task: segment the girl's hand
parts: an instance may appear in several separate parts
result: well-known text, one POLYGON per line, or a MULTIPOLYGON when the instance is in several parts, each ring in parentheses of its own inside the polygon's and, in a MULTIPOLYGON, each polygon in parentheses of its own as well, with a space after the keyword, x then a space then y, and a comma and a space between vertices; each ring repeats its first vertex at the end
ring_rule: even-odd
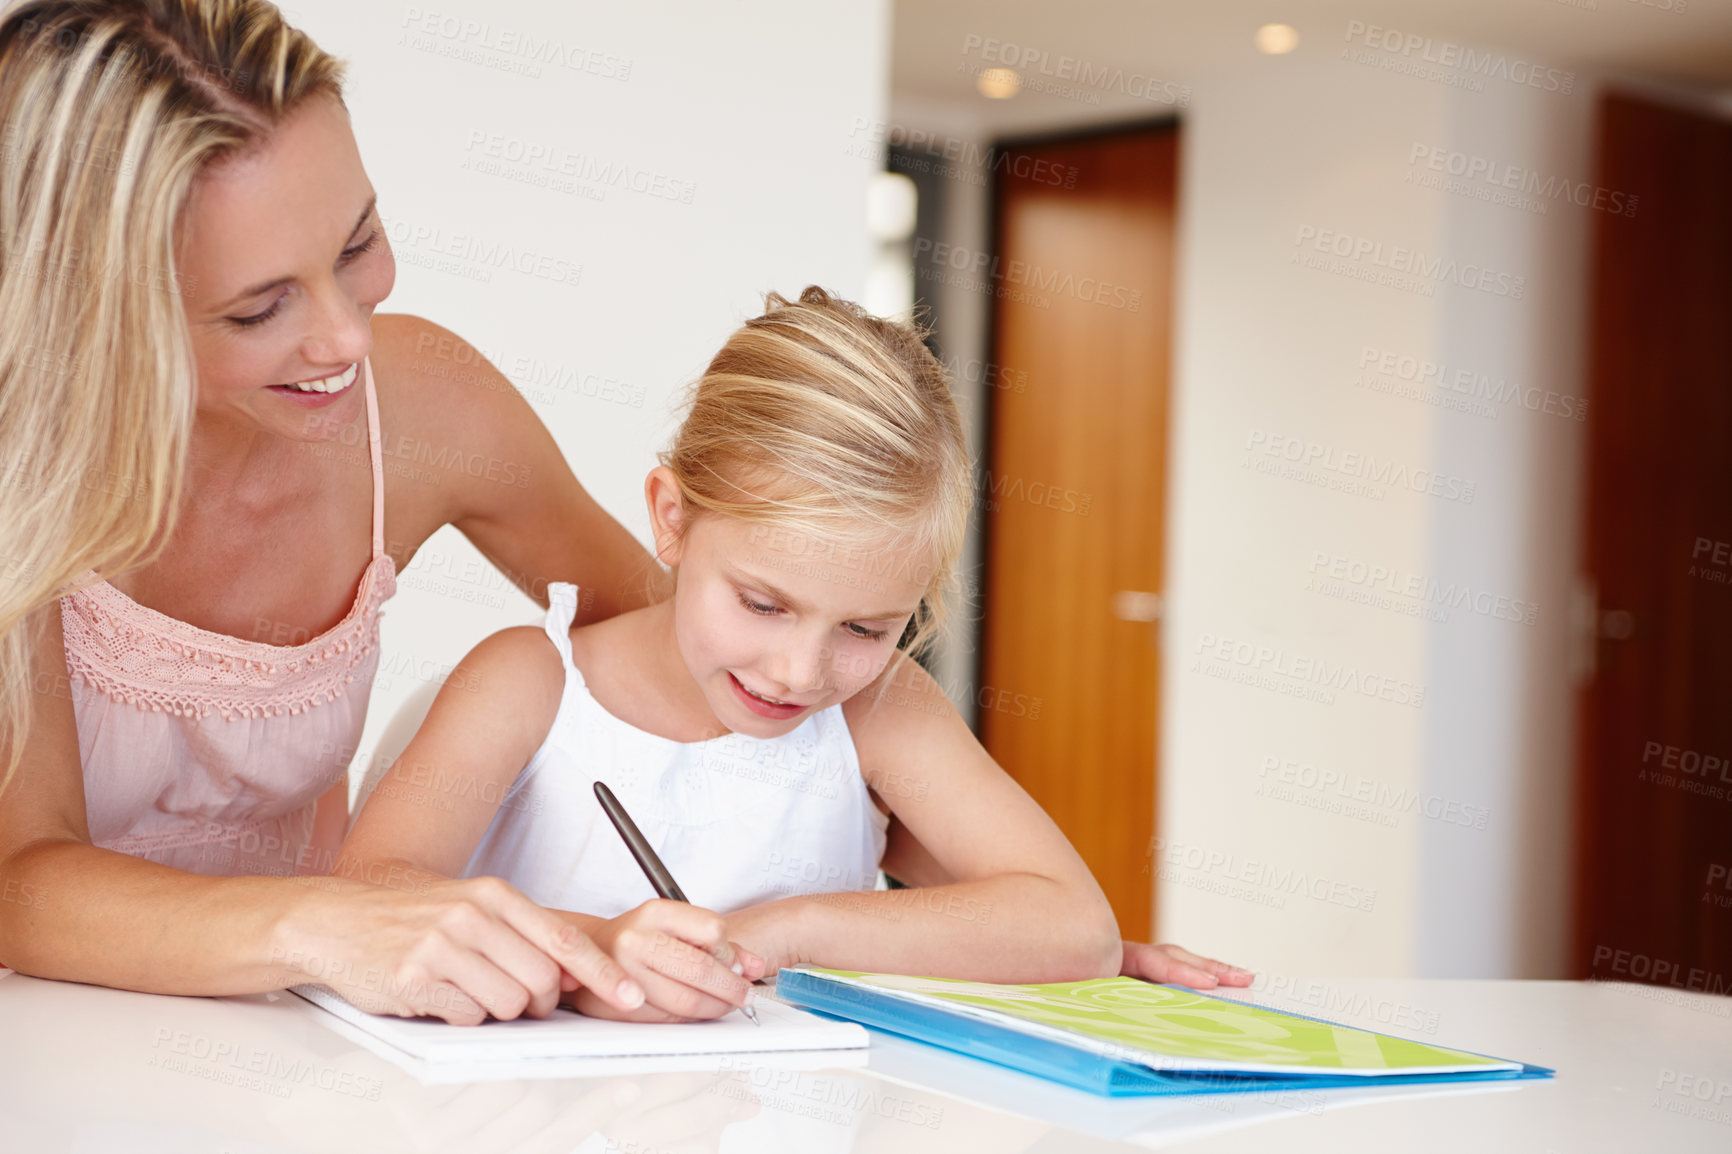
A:
POLYGON ((797 965, 810 960, 800 957, 792 925, 798 904, 784 901, 772 901, 760 905, 739 909, 727 915, 728 937, 762 959, 762 976, 772 976, 782 968, 797 965))
POLYGON ((1174 945, 1166 944, 1158 945, 1124 941, 1121 975, 1156 983, 1175 983, 1195 989, 1211 989, 1219 985, 1234 987, 1249 986, 1254 975, 1250 972, 1216 960, 1202 957, 1174 945))
POLYGON ((488 1018, 545 1017, 553 1011, 562 993, 578 987, 625 1012, 643 1005, 644 992, 624 970, 576 926, 496 878, 446 880, 403 870, 400 885, 352 883, 334 878, 301 878, 311 896, 288 913, 274 931, 268 964, 283 986, 309 981, 330 987, 353 1004, 371 1013, 438 1017, 454 1024, 475 1025, 488 1018))
POLYGON ((590 934, 646 992, 645 1004, 627 1011, 584 988, 568 999, 581 1013, 622 1020, 668 1022, 714 1019, 750 1002, 752 982, 764 975, 764 960, 729 941, 727 922, 720 914, 681 902, 657 899, 612 919, 597 922, 590 934))

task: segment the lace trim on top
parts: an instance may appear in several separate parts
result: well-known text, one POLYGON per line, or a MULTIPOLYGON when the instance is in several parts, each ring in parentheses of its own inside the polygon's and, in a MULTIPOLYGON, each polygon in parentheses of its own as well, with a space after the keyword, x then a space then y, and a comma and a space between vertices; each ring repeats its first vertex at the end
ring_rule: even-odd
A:
POLYGON ((348 615, 336 625, 303 645, 277 646, 208 631, 138 604, 90 571, 85 577, 98 582, 62 597, 62 617, 69 674, 115 701, 172 715, 205 717, 215 710, 225 719, 295 714, 340 696, 378 642, 379 606, 395 592, 395 567, 389 554, 379 553, 369 562, 348 615))

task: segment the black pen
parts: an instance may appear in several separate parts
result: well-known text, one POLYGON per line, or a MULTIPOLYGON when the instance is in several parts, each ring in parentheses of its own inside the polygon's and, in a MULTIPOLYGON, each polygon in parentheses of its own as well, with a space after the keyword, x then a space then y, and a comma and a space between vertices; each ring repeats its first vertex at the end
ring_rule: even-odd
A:
MULTIPOLYGON (((595 781, 594 790, 598 801, 626 844, 628 849, 660 898, 689 903, 685 895, 636 825, 609 788, 603 782, 595 781)), ((740 1012, 756 1025, 762 1025, 751 1005, 739 1006, 740 1012)))

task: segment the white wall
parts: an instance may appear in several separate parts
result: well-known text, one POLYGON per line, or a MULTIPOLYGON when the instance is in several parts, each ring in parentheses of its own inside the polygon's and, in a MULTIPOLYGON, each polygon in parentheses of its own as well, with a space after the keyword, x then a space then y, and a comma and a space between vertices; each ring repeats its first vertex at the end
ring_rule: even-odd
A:
POLYGON ((1369 349, 1491 379, 1555 409, 1581 395, 1588 209, 1547 199, 1544 213, 1419 185, 1430 150, 1591 183, 1588 140, 1593 104, 1585 77, 1570 96, 1492 81, 1479 93, 1324 56, 1210 81, 1186 123, 1172 512, 1173 546, 1161 787, 1164 873, 1157 895, 1161 934, 1272 972, 1449 976, 1561 976, 1566 942, 1571 687, 1567 657, 1569 593, 1575 566, 1582 422, 1418 380, 1410 396, 1376 390, 1402 374, 1377 374, 1369 349), (1396 246, 1490 270, 1492 292, 1434 279, 1428 287, 1368 283, 1349 273, 1379 272, 1374 254, 1315 269, 1294 261, 1322 257, 1306 229, 1338 231, 1396 261, 1396 246), (1366 454, 1439 483, 1443 496, 1385 484, 1375 498, 1310 483, 1354 479, 1354 466, 1314 468, 1306 480, 1255 472, 1275 434, 1296 439, 1305 453, 1366 454), (1325 701, 1302 697, 1304 663, 1357 671, 1325 701), (1398 577, 1320 584, 1338 558, 1350 577, 1380 567, 1398 577), (1441 588, 1430 600, 1399 595, 1408 580, 1441 588), (1452 607, 1451 586, 1471 596, 1452 607))
POLYGON ((1307 591, 1307 568, 1318 551, 1423 573, 1426 560, 1426 498, 1396 492, 1377 502, 1255 472, 1248 464, 1283 460, 1247 450, 1254 438, 1293 438, 1334 451, 1373 453, 1417 468, 1430 465, 1430 412, 1369 397, 1351 384, 1361 348, 1369 344, 1432 355, 1431 301, 1294 265, 1300 228, 1349 232, 1436 252, 1441 241, 1438 213, 1422 195, 1392 193, 1377 176, 1444 119, 1444 95, 1426 86, 1386 85, 1371 101, 1360 75, 1307 62, 1302 80, 1293 68, 1252 72, 1199 93, 1184 126, 1170 498, 1169 614, 1163 633, 1165 664, 1157 903, 1161 935, 1274 971, 1401 973, 1413 968, 1414 911, 1403 897, 1413 887, 1416 854, 1409 835, 1256 796, 1268 759, 1364 775, 1397 788, 1418 785, 1423 710, 1339 692, 1330 705, 1288 695, 1303 679, 1273 675, 1269 688, 1247 687, 1208 673, 1264 677, 1277 662, 1346 662, 1383 677, 1418 682, 1423 662, 1423 630, 1412 618, 1371 612, 1307 591), (1287 877, 1296 872, 1346 888, 1335 903, 1290 897, 1287 877))
MULTIPOLYGON (((841 6, 758 0, 746 19, 736 5, 694 2, 569 6, 552 0, 499 0, 413 5, 297 0, 286 7, 291 19, 350 64, 348 106, 398 261, 398 285, 382 310, 424 314, 478 346, 520 384, 590 492, 642 539, 647 538, 641 483, 672 428, 670 403, 737 323, 760 310, 762 290, 794 291, 814 281, 855 297, 862 291, 869 249, 865 228, 865 189, 877 161, 847 150, 852 123, 884 116, 888 14, 881 0, 841 6), (531 148, 628 173, 619 186, 568 178, 567 188, 550 188, 475 169, 495 136, 512 155, 531 148), (554 277, 491 266, 483 256, 490 246, 508 246, 554 277), (556 279, 580 265, 576 284, 556 279), (549 43, 569 65, 548 59, 549 43)), ((383 620, 383 660, 357 768, 365 763, 395 709, 492 630, 534 619, 538 611, 449 527, 431 538, 403 575, 383 620)), ((536 165, 506 165, 512 176, 536 175, 536 165)))
MULTIPOLYGON (((1422 976, 1567 976, 1571 903, 1571 831, 1574 790, 1573 701, 1578 651, 1571 620, 1579 561, 1586 439, 1587 345, 1594 208, 1548 200, 1545 215, 1442 194, 1446 231, 1467 247, 1527 272, 1531 290, 1520 308, 1476 293, 1445 296, 1437 320, 1438 346, 1447 364, 1521 385, 1528 408, 1493 403, 1496 419, 1439 413, 1432 436, 1440 467, 1486 479, 1487 495, 1470 508, 1434 507, 1432 523, 1433 570, 1466 575, 1476 586, 1535 604, 1531 627, 1475 613, 1428 625, 1425 678, 1440 690, 1428 702, 1422 773, 1429 792, 1476 802, 1489 812, 1485 833, 1442 821, 1421 822, 1417 972, 1422 976)), ((1452 101, 1445 147, 1541 174, 1594 185, 1592 93, 1567 98, 1531 92, 1489 101, 1465 92, 1452 101)))

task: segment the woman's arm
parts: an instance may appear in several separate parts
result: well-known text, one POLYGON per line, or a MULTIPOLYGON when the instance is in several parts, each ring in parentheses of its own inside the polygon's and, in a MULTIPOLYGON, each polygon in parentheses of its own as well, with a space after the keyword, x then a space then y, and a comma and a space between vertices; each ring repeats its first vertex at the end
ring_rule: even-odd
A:
POLYGON ((258 992, 316 980, 379 1012, 427 1013, 458 1020, 548 1014, 573 979, 627 1006, 636 1004, 622 969, 573 927, 491 879, 409 888, 394 879, 203 877, 92 846, 88 827, 78 740, 57 601, 38 610, 25 625, 39 638, 32 672, 33 722, 21 765, 0 799, 0 898, 0 963, 26 974, 164 994, 215 995, 258 992))
POLYGON ((634 537, 584 490, 544 424, 502 372, 454 334, 422 318, 400 315, 375 315, 372 359, 387 436, 382 450, 388 463, 395 459, 408 466, 387 479, 392 485, 412 485, 410 478, 435 477, 410 505, 433 514, 422 538, 442 524, 452 523, 523 592, 545 608, 549 581, 570 581, 582 589, 576 621, 580 625, 661 599, 671 590, 671 579, 634 537))
MULTIPOLYGON (((338 875, 394 875, 413 885, 433 884, 461 875, 516 779, 554 724, 564 681, 563 664, 541 628, 525 626, 503 630, 480 642, 449 676, 419 729, 362 808, 338 855, 338 875)), ((605 949, 646 992, 646 1002, 625 1014, 585 991, 574 1000, 587 1013, 651 1020, 714 1018, 748 1001, 751 978, 763 974, 757 958, 736 958, 721 916, 683 903, 652 901, 608 920, 579 912, 552 911, 605 949)), ((558 822, 556 814, 538 819, 558 822)))
POLYGON ((951 881, 907 890, 791 897, 730 915, 732 937, 765 956, 772 967, 805 963, 860 969, 1015 982, 1081 979, 1119 973, 1120 941, 1110 905, 1078 855, 1036 803, 990 759, 932 679, 913 662, 898 656, 880 680, 843 705, 867 783, 951 881))

